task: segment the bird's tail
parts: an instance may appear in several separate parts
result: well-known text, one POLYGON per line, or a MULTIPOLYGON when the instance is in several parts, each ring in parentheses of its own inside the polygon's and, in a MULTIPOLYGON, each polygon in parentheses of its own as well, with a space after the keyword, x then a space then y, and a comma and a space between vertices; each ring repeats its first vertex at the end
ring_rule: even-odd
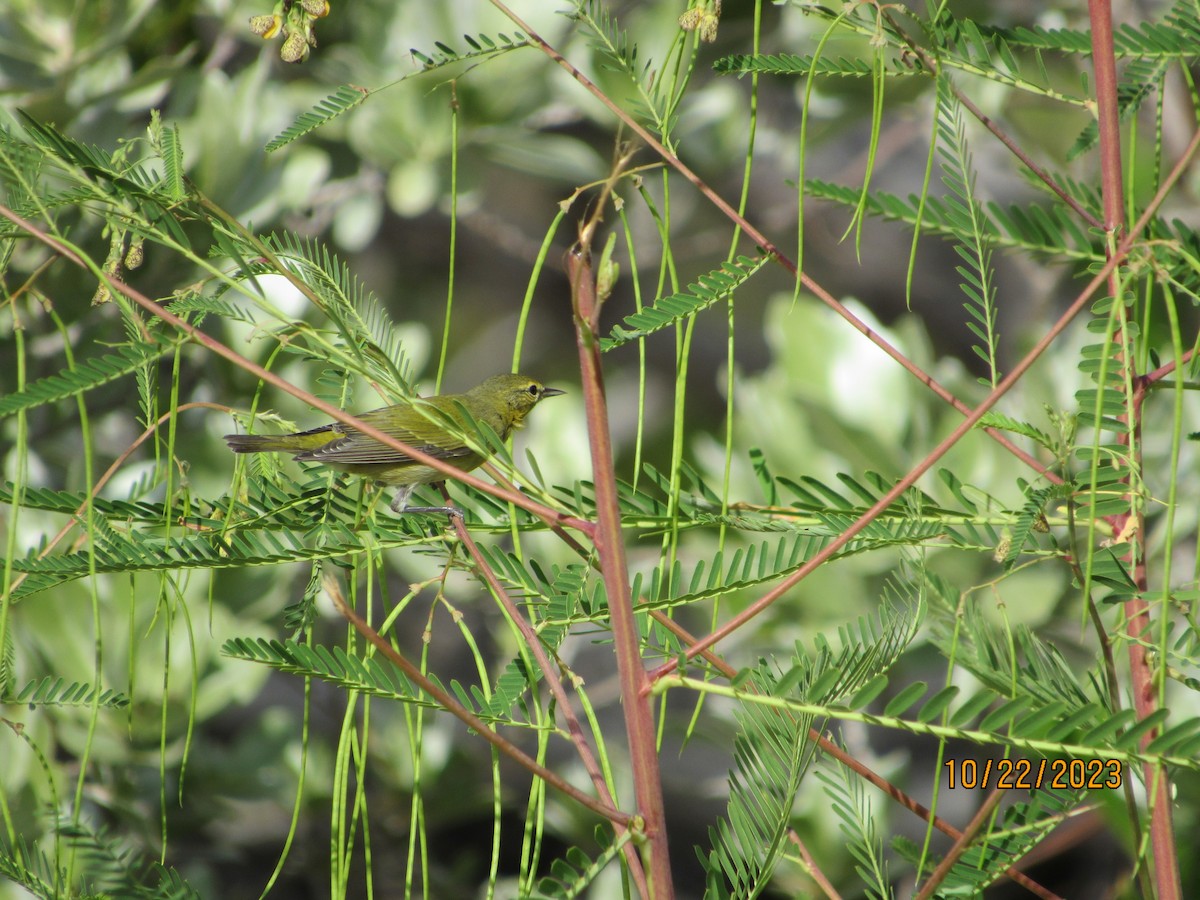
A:
POLYGON ((237 453, 274 452, 278 451, 296 453, 320 448, 342 434, 331 425, 325 425, 305 431, 290 434, 268 435, 235 434, 225 435, 224 438, 230 449, 237 453))
POLYGON ((250 453, 280 451, 293 452, 299 452, 305 448, 302 442, 298 440, 296 435, 270 435, 230 434, 223 437, 231 450, 236 453, 250 453))

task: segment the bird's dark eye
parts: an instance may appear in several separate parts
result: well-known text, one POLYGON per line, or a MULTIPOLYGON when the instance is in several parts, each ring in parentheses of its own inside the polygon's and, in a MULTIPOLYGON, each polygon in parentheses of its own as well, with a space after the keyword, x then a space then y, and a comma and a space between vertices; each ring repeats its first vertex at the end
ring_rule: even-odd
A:
POLYGON ((538 385, 532 383, 527 389, 528 393, 532 396, 536 397, 539 393, 538 385))

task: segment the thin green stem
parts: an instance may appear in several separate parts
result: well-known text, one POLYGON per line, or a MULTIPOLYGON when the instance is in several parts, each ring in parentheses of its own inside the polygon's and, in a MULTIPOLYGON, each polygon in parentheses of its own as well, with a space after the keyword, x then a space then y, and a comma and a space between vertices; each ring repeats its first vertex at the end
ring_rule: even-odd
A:
POLYGON ((631 825, 632 817, 591 797, 576 788, 556 773, 543 767, 493 729, 481 719, 461 705, 454 696, 429 679, 425 674, 400 653, 347 604, 340 587, 327 581, 325 587, 341 614, 382 654, 393 663, 428 696, 511 759, 564 794, 610 821, 627 826, 631 825))
MULTIPOLYGON (((0 694, 10 696, 16 686, 11 682, 15 674, 5 663, 12 604, 12 591, 14 587, 13 562, 17 555, 17 537, 20 531, 19 524, 28 475, 28 422, 26 410, 17 411, 14 447, 11 460, 12 501, 7 520, 6 548, 0 594, 0 694)), ((7 297, 11 312, 15 362, 15 389, 18 393, 26 388, 27 366, 24 325, 20 317, 16 297, 7 297)), ((0 816, 3 820, 8 846, 15 846, 17 838, 16 828, 6 792, 0 790, 0 816)), ((4 289, 4 283, 0 279, 0 289, 4 289)))
MULTIPOLYGON (((95 542, 89 539, 87 543, 89 597, 91 606, 95 645, 93 658, 94 680, 85 741, 79 760, 79 770, 71 812, 71 825, 79 826, 83 810, 83 795, 99 718, 99 700, 103 687, 103 625, 97 579, 96 549, 95 542)), ((81 429, 85 484, 92 484, 94 476, 94 454, 93 437, 86 402, 80 394, 76 399, 81 429)), ((66 325, 53 307, 48 307, 48 312, 62 338, 68 369, 75 369, 75 359, 66 325)), ((94 495, 89 494, 84 512, 85 534, 90 537, 96 530, 94 495)), ((73 860, 68 868, 73 867, 73 860)))
MULTIPOLYGON (((671 675, 657 680, 651 692, 656 694, 679 687, 789 712, 797 716, 812 716, 840 721, 855 722, 934 738, 957 739, 980 745, 994 745, 1025 750, 1036 753, 1115 762, 1125 764, 1137 762, 1158 766, 1179 766, 1192 771, 1200 771, 1200 761, 1186 756, 1147 753, 1141 750, 1128 750, 1023 737, 1017 735, 971 729, 959 729, 922 721, 850 710, 843 706, 801 702, 782 697, 760 694, 707 681, 676 675, 671 675)), ((1118 768, 1105 771, 1103 778, 1110 781, 1124 780, 1118 768)))
POLYGON ((434 394, 440 394, 443 380, 450 339, 457 257, 457 246, 458 206, 459 120, 460 106, 458 102, 455 81, 450 81, 451 132, 450 193, 450 207, 449 224, 446 307, 434 390, 434 394))

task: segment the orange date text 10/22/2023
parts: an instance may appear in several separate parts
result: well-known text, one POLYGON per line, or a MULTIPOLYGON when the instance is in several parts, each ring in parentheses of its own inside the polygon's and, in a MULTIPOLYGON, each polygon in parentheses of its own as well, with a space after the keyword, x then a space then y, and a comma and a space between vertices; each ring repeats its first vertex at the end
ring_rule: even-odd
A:
POLYGON ((944 765, 948 772, 948 788, 1012 790, 1063 789, 1117 789, 1123 785, 1123 766, 1118 760, 1053 759, 1040 761, 1021 759, 978 759, 967 757, 945 761, 944 765))

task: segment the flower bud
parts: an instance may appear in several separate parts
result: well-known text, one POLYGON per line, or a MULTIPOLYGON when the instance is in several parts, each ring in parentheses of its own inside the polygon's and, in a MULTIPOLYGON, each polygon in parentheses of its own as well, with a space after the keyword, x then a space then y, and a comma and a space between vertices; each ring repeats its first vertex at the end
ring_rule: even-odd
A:
POLYGON ((130 270, 139 268, 142 264, 144 260, 144 239, 140 237, 136 237, 131 243, 124 260, 125 267, 130 270))
POLYGON ((606 260, 599 268, 596 281, 596 294, 598 303, 608 299, 611 294, 619 276, 620 266, 618 262, 611 260, 606 260))
POLYGON ((259 15, 250 17, 250 31, 266 40, 273 38, 279 31, 282 26, 282 18, 277 14, 272 15, 259 15))
POLYGON ((281 59, 286 62, 293 63, 305 61, 309 54, 309 45, 304 35, 296 30, 289 34, 280 51, 281 59))
POLYGON ((678 22, 681 29, 685 31, 693 31, 699 25, 702 13, 700 9, 696 7, 691 7, 683 12, 679 17, 678 22))

